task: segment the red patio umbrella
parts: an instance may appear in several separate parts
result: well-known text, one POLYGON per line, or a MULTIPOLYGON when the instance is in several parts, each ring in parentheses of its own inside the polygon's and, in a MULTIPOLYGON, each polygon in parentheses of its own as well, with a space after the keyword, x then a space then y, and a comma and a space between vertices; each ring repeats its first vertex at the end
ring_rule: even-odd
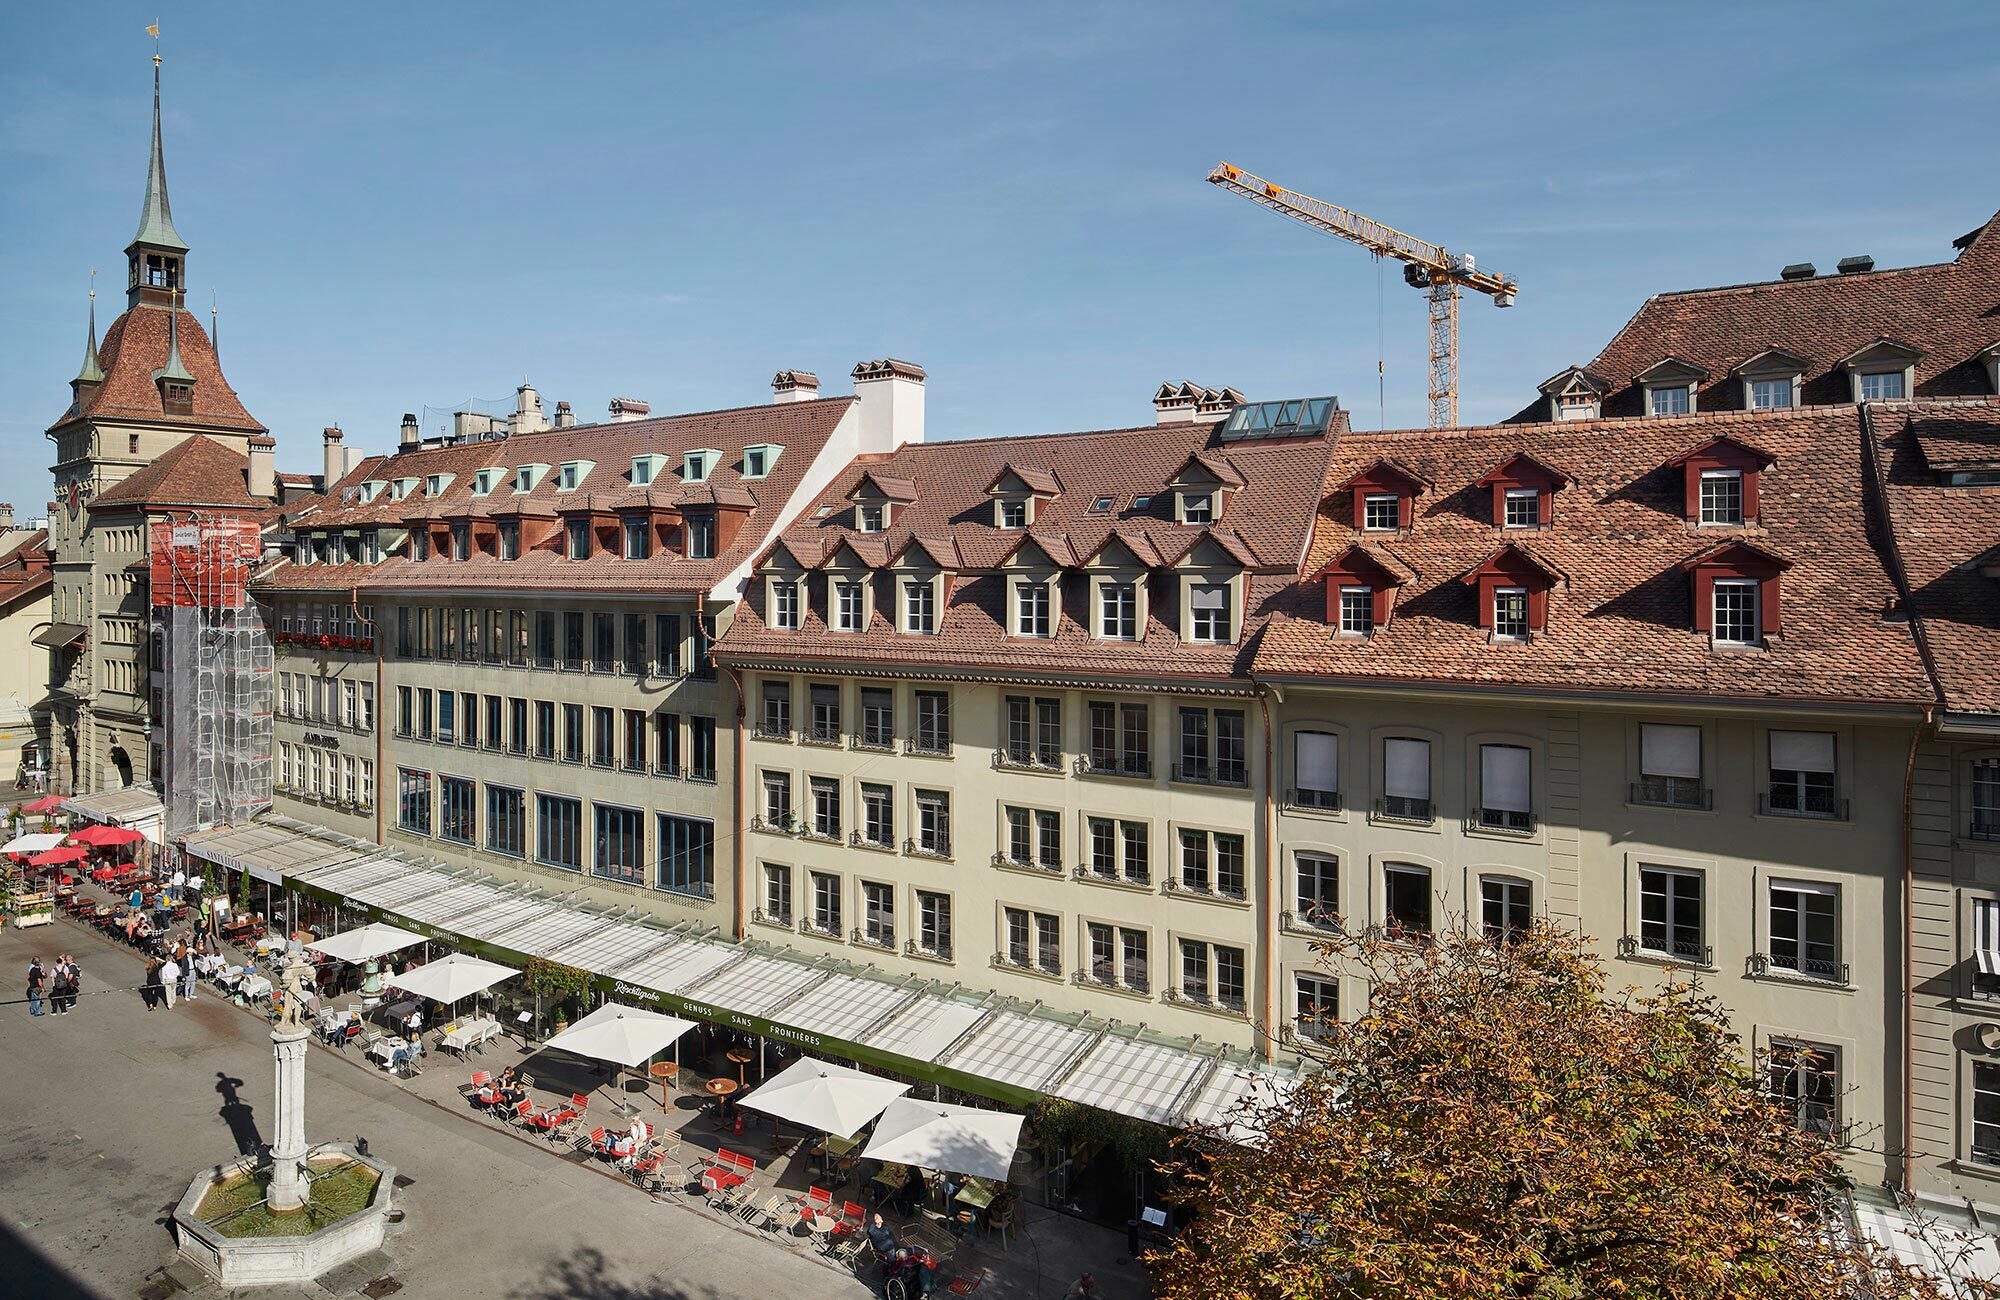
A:
POLYGON ((45 814, 59 810, 63 802, 63 797, 51 794, 42 797, 23 806, 22 811, 27 814, 45 814))
POLYGON ((130 829, 94 824, 70 834, 68 838, 71 843, 99 847, 108 847, 129 844, 145 838, 141 833, 130 829))
POLYGON ((78 846, 65 845, 55 847, 34 855, 27 860, 30 866, 48 866, 81 860, 87 856, 87 849, 78 846))

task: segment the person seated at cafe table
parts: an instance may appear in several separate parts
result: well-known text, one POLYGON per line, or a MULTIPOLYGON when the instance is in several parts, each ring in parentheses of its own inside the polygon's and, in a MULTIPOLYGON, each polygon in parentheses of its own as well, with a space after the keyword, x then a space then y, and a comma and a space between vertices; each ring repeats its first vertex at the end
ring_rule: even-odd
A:
POLYGON ((503 1105, 510 1107, 517 1106, 519 1102, 527 1098, 527 1089, 520 1077, 518 1067, 508 1066, 493 1083, 503 1105))
MULTIPOLYGON (((893 1230, 888 1227, 881 1212, 877 1210, 872 1215, 866 1231, 871 1248, 885 1265, 900 1261, 916 1251, 912 1248, 901 1244, 893 1230)), ((934 1273, 926 1254, 919 1258, 917 1274, 919 1295, 930 1296, 936 1287, 934 1273)))

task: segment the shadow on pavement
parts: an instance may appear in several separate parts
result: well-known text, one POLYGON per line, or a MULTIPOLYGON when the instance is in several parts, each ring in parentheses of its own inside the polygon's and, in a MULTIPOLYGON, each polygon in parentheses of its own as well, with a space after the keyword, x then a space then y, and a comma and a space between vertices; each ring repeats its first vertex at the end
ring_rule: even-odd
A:
POLYGON ((218 1113, 228 1126, 240 1155, 249 1156, 260 1154, 263 1145, 252 1107, 241 1099, 237 1091, 245 1082, 218 1071, 215 1091, 223 1098, 223 1104, 218 1113))
POLYGON ((567 1258, 554 1261, 545 1267, 541 1278, 511 1293, 512 1300, 709 1300, 717 1294, 710 1287, 693 1292, 657 1276, 627 1281, 614 1275, 602 1252, 584 1247, 567 1258))
POLYGON ((32 1297, 36 1300, 99 1300, 99 1293, 80 1284, 5 1220, 0 1220, 0 1295, 15 1297, 32 1297))

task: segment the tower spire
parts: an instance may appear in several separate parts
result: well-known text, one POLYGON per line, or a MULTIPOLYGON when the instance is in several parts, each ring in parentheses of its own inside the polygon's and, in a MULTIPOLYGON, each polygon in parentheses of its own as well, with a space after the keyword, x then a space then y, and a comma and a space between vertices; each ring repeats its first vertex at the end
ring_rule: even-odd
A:
POLYGON ((94 282, 96 271, 91 271, 91 287, 89 291, 89 319, 86 349, 81 369, 73 382, 78 385, 102 383, 106 377, 100 363, 94 312, 95 291, 94 282))
POLYGON ((189 250, 173 226, 164 167, 160 99, 160 56, 157 49, 157 30, 155 26, 156 51, 153 57, 154 75, 151 149, 141 222, 132 243, 182 253, 189 250))
POLYGON ((185 368, 178 347, 178 319, 180 308, 177 298, 170 308, 169 325, 169 351, 164 365, 152 373, 155 384, 183 384, 191 387, 196 380, 185 368))

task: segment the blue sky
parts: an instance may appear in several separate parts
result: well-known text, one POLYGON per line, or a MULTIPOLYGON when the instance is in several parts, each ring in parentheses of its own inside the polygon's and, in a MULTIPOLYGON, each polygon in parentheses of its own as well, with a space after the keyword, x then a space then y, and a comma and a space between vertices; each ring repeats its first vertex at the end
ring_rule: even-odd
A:
MULTIPOLYGON (((1375 369, 1381 339, 1391 426, 1424 421, 1423 301, 1387 266, 1202 183, 1221 157, 1398 226, 1519 277, 1520 305, 1505 313, 1470 299, 1463 334, 1463 418, 1503 418, 1548 374, 1591 355, 1651 291, 1772 277, 1783 263, 1870 253, 1884 266, 1944 259, 1951 240, 2000 209, 1999 71, 1988 4, 1861 5, 1818 4, 1262 5, 345 5, 174 4, 164 12, 167 162, 197 310, 218 294, 225 371, 293 469, 315 465, 321 425, 341 423, 352 446, 389 447, 401 411, 508 397, 524 375, 589 419, 622 393, 671 412, 761 402, 774 369, 813 368, 839 393, 854 361, 893 354, 927 366, 932 438, 1140 424, 1161 379, 1233 385, 1256 397, 1337 393, 1362 427, 1379 425, 1375 369)), ((0 15, 0 172, 9 178, 0 212, 0 485, 37 514, 51 456, 41 430, 61 413, 80 352, 87 269, 103 270, 105 324, 122 303, 121 251, 138 221, 146 146, 150 4, 8 5, 0 15)))

